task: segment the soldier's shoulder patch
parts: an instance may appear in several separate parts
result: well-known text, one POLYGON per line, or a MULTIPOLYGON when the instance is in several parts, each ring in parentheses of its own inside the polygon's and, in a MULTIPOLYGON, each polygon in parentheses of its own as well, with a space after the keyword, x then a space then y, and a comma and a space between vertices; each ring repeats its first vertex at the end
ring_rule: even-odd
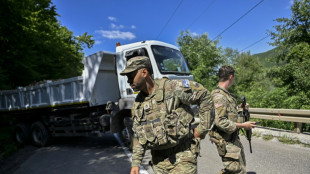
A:
POLYGON ((190 83, 189 80, 185 79, 182 79, 182 86, 185 88, 189 88, 190 87, 190 83))
POLYGON ((215 104, 215 108, 219 108, 219 107, 223 106, 223 103, 220 102, 215 104))
POLYGON ((199 87, 199 83, 196 82, 194 83, 195 87, 199 87))

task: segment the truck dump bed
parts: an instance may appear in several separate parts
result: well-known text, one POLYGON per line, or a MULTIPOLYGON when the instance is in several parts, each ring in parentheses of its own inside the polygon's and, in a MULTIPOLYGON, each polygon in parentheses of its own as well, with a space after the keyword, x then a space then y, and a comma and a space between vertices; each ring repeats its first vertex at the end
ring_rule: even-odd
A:
POLYGON ((89 56, 83 59, 84 68, 82 76, 78 76, 72 78, 54 81, 48 80, 43 83, 35 85, 30 85, 26 87, 19 87, 15 90, 8 90, 0 91, 0 111, 5 111, 22 110, 46 107, 53 107, 85 103, 89 103, 89 106, 94 106, 106 104, 107 101, 117 101, 120 95, 115 64, 115 53, 103 52, 102 51, 89 56))

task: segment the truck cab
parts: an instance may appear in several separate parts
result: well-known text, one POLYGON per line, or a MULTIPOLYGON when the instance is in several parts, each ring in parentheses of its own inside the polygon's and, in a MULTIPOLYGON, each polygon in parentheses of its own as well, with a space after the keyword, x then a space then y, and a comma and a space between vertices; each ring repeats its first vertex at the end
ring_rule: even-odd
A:
POLYGON ((136 95, 131 88, 127 82, 127 77, 119 74, 122 70, 124 70, 126 65, 126 61, 133 57, 138 56, 145 56, 149 57, 152 65, 153 73, 153 77, 154 79, 166 77, 170 79, 186 79, 193 80, 193 76, 191 75, 183 56, 179 49, 175 46, 163 42, 151 40, 152 41, 145 41, 129 44, 122 46, 116 46, 116 56, 118 80, 119 84, 126 84, 119 86, 120 90, 120 94, 121 98, 135 97, 136 95))

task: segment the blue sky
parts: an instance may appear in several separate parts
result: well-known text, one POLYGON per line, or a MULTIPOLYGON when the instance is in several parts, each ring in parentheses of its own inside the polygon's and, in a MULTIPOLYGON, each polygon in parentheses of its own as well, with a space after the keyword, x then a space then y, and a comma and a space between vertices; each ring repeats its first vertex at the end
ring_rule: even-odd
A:
MULTIPOLYGON (((115 52, 115 45, 118 41, 122 44, 131 43, 146 40, 157 40, 169 43, 177 46, 176 41, 180 31, 188 29, 193 33, 200 35, 207 32, 212 40, 262 0, 159 0, 51 0, 56 7, 57 12, 60 16, 59 21, 76 35, 80 35, 86 32, 94 36, 95 44, 91 49, 84 48, 85 55, 89 55, 101 51, 106 51, 115 52), (170 19, 169 23, 166 22, 170 19)), ((265 0, 222 34, 219 45, 224 48, 229 47, 240 50, 249 51, 253 54, 267 51, 273 48, 267 43, 272 41, 269 37, 252 46, 247 49, 244 49, 266 36, 267 30, 274 30, 273 26, 278 24, 274 19, 284 17, 290 18, 291 12, 290 7, 292 4, 293 0, 265 0)))

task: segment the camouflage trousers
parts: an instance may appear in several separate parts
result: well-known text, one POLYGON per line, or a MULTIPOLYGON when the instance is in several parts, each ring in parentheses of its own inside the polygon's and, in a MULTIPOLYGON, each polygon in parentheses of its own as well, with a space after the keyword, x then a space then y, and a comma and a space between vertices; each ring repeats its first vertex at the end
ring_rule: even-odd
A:
POLYGON ((246 174, 246 168, 245 170, 246 164, 246 162, 245 158, 244 149, 240 141, 239 137, 233 142, 227 142, 226 147, 226 153, 223 157, 222 155, 222 161, 224 168, 220 173, 227 174, 246 174))
POLYGON ((196 174, 197 172, 197 158, 199 151, 199 146, 200 140, 196 139, 191 140, 191 139, 184 143, 183 143, 175 147, 169 149, 161 150, 155 150, 151 151, 152 155, 152 167, 155 174, 196 174))

